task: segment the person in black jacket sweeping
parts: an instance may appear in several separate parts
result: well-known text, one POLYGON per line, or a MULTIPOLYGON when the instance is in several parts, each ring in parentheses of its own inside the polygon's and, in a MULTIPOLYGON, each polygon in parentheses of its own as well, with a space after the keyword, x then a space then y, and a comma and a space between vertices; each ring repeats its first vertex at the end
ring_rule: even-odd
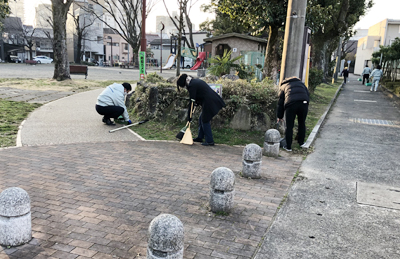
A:
POLYGON ((304 84, 299 78, 295 77, 291 77, 283 80, 281 84, 279 96, 278 106, 277 113, 278 122, 283 119, 284 114, 286 111, 286 130, 285 134, 287 146, 282 148, 288 151, 292 151, 292 142, 293 128, 296 115, 298 119, 298 142, 301 147, 304 143, 306 129, 305 122, 307 115, 308 111, 309 99, 309 92, 307 88, 304 84))
MULTIPOLYGON (((225 106, 223 99, 212 89, 211 89, 207 83, 200 79, 194 79, 186 74, 182 74, 179 78, 177 82, 178 92, 180 87, 186 87, 189 93, 191 101, 198 105, 202 105, 202 112, 199 118, 199 125, 198 134, 197 138, 193 139, 194 142, 203 142, 202 145, 207 146, 213 146, 214 142, 212 133, 211 128, 211 121, 214 116, 225 106), (202 141, 205 137, 205 142, 202 141)), ((188 112, 188 120, 190 120, 190 110, 191 104, 190 102, 188 112)))

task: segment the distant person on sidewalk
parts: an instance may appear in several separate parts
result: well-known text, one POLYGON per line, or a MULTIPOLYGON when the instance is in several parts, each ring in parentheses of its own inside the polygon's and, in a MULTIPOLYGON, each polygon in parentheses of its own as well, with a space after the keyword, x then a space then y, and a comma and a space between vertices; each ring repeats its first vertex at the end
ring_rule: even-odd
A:
POLYGON ((348 69, 346 66, 343 71, 340 73, 343 75, 344 79, 344 83, 346 84, 349 73, 348 69))
POLYGON ((369 65, 366 65, 362 73, 363 78, 362 82, 363 86, 365 84, 365 80, 366 80, 368 84, 369 82, 369 78, 371 73, 371 69, 367 66, 369 65))
POLYGON ((378 88, 380 79, 382 75, 382 73, 381 66, 379 65, 372 71, 371 75, 371 79, 372 77, 373 79, 370 91, 374 91, 376 92, 378 88), (375 90, 374 88, 375 85, 375 90))
POLYGON ((299 78, 295 77, 291 77, 283 80, 281 84, 280 89, 277 113, 277 122, 279 123, 283 118, 284 114, 286 114, 286 129, 285 136, 287 145, 283 148, 288 151, 292 151, 292 143, 294 122, 297 114, 298 124, 298 142, 301 147, 304 143, 306 130, 305 122, 307 115, 308 111, 309 99, 309 92, 307 88, 304 84, 299 78))
MULTIPOLYGON (((196 104, 201 105, 202 109, 201 114, 199 118, 199 125, 198 134, 197 138, 193 139, 194 142, 202 142, 202 145, 207 146, 213 146, 214 142, 211 127, 211 120, 225 105, 223 100, 207 83, 200 79, 194 79, 186 74, 182 74, 179 78, 177 82, 178 92, 180 87, 186 87, 189 93, 190 98, 192 103, 193 102, 196 104), (205 139, 205 142, 202 140, 205 139)), ((191 102, 188 111, 188 120, 192 120, 190 118, 191 102)))
POLYGON ((102 120, 105 124, 110 125, 116 125, 111 119, 113 117, 115 121, 120 115, 123 115, 124 119, 128 124, 132 123, 129 117, 125 103, 125 96, 133 89, 129 83, 117 84, 119 83, 115 83, 110 85, 98 96, 96 106, 96 110, 99 114, 104 116, 102 120))

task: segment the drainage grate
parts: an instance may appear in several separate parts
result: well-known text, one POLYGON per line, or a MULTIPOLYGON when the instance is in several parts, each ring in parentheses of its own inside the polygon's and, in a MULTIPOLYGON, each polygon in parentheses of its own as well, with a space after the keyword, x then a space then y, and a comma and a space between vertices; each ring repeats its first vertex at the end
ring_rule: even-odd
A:
POLYGON ((393 126, 396 124, 393 121, 385 120, 367 119, 359 118, 354 118, 353 121, 355 123, 367 124, 372 125, 378 125, 389 126, 393 126))

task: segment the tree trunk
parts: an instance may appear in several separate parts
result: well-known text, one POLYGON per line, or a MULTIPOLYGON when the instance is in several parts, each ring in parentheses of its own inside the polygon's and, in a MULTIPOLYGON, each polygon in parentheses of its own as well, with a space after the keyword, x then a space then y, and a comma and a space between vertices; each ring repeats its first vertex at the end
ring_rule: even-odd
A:
POLYGON ((77 34, 77 53, 75 63, 80 64, 82 59, 82 35, 81 31, 78 31, 77 34))
POLYGON ((272 77, 277 75, 278 65, 278 54, 277 56, 278 51, 277 46, 279 27, 275 26, 274 27, 270 26, 269 29, 269 33, 266 51, 264 63, 264 67, 263 76, 266 77, 272 78, 272 77))
POLYGON ((31 61, 33 58, 32 47, 33 47, 32 45, 29 49, 30 59, 31 61))
POLYGON ((59 0, 52 0, 53 22, 53 28, 54 38, 53 42, 54 60, 54 72, 53 79, 56 79, 58 81, 62 81, 70 78, 69 66, 67 52, 66 23, 68 10, 73 1, 74 0, 67 0, 65 4, 59 0))

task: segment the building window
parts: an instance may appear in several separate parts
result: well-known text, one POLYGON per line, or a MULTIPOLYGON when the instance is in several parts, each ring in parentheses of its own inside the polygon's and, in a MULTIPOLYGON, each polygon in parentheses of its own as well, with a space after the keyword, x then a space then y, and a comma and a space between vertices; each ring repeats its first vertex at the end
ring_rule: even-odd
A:
POLYGON ((128 50, 128 44, 124 44, 124 50, 128 50))

